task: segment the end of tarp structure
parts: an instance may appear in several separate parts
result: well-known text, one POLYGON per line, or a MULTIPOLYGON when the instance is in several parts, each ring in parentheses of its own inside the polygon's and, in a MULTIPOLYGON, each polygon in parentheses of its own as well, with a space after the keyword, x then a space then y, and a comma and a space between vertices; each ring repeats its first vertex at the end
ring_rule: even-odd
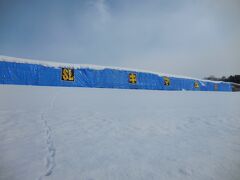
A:
POLYGON ((104 67, 91 65, 80 65, 72 64, 54 63, 50 62, 16 58, 4 56, 0 56, 0 84, 30 85, 37 86, 56 86, 77 87, 100 88, 134 89, 156 90, 179 91, 219 91, 230 92, 239 90, 239 86, 237 85, 225 82, 217 81, 202 80, 193 78, 150 72, 147 71, 108 67, 104 67))
POLYGON ((235 83, 231 83, 232 87, 232 91, 235 92, 240 91, 240 84, 235 83))

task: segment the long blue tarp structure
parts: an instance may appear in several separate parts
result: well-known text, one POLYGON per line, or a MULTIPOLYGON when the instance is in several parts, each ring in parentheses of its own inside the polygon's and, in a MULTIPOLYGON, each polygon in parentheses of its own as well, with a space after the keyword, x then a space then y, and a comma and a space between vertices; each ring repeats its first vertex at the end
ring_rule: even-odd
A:
POLYGON ((78 87, 101 88, 135 89, 158 90, 175 90, 180 91, 184 90, 197 91, 226 91, 231 92, 232 88, 231 83, 202 80, 192 78, 175 76, 136 70, 94 66, 65 64, 61 63, 55 63, 40 61, 28 60, 3 56, 0 56, 0 84, 26 85, 43 86, 55 86, 78 87))

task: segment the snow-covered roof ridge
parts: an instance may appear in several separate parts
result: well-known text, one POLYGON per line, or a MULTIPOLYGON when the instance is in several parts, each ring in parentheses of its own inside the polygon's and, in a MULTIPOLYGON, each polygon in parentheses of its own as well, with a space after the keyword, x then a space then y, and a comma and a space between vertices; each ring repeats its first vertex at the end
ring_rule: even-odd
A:
POLYGON ((63 67, 65 67, 77 69, 81 69, 85 68, 97 70, 112 69, 116 70, 131 71, 137 72, 148 73, 154 74, 160 76, 174 77, 178 78, 191 79, 204 82, 212 82, 219 83, 223 81, 215 81, 199 79, 191 77, 177 75, 171 74, 162 73, 151 71, 143 70, 139 69, 135 69, 120 67, 103 66, 87 64, 77 64, 65 63, 48 61, 36 60, 25 58, 21 58, 6 56, 0 55, 0 61, 9 62, 21 63, 30 64, 36 64, 48 67, 58 68, 63 67))

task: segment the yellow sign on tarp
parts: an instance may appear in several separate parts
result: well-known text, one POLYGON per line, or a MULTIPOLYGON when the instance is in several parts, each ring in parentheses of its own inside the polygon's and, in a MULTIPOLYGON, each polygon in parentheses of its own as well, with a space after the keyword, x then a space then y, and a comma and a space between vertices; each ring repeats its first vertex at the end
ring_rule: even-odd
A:
POLYGON ((134 84, 138 83, 137 82, 137 77, 135 73, 129 73, 129 83, 134 84))
POLYGON ((199 88, 199 84, 196 80, 194 83, 194 87, 197 88, 199 88))
POLYGON ((164 81, 164 85, 166 86, 170 86, 170 79, 167 77, 163 77, 164 81))
POLYGON ((62 80, 67 81, 74 81, 74 69, 68 68, 62 68, 62 76, 61 74, 62 80))

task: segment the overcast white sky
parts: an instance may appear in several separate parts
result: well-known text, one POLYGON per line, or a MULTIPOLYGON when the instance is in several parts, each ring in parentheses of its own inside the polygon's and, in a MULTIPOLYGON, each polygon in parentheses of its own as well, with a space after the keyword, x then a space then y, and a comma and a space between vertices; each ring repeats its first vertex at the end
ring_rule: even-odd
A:
POLYGON ((0 54, 11 56, 44 60, 84 64, 92 64, 136 68, 173 74, 185 75, 200 78, 210 75, 223 76, 221 75, 240 74, 240 0, 234 0, 130 0, 84 0, 80 1, 44 0, 0 0, 0 54))

